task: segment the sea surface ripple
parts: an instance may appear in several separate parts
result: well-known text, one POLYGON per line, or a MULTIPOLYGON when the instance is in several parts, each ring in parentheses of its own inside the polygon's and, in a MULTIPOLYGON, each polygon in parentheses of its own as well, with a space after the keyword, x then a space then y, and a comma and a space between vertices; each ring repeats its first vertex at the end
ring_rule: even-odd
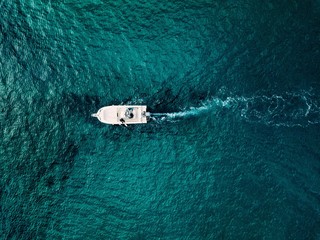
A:
POLYGON ((185 1, 125 0, 108 1, 104 0, 62 1, 0 0, 0 218, 0 239, 89 239, 299 239, 320 239, 320 48, 320 0, 291 0, 258 2, 245 0, 230 1, 189 0, 185 1), (149 124, 129 127, 103 125, 90 115, 101 107, 113 104, 146 104, 152 114, 149 124))

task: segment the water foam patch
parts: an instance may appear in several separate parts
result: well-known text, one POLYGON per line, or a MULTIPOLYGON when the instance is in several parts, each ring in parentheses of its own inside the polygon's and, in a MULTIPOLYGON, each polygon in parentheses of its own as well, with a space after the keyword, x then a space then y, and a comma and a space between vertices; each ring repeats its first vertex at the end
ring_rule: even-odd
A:
POLYGON ((267 96, 259 96, 248 98, 241 98, 239 101, 239 109, 243 118, 250 122, 257 122, 273 126, 285 126, 289 127, 298 126, 304 127, 310 125, 320 123, 320 112, 319 101, 315 95, 312 95, 306 92, 302 92, 300 93, 286 93, 281 96, 277 95, 267 96))

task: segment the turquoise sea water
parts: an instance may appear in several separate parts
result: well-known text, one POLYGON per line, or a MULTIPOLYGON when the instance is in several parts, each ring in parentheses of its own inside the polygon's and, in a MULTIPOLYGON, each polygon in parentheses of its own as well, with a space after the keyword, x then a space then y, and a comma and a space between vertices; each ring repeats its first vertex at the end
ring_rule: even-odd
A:
POLYGON ((255 239, 320 239, 320 4, 320 0, 290 1, 211 1, 205 0, 189 1, 124 1, 101 1, 0 0, 0 198, 0 239, 255 239), (104 105, 121 104, 146 104, 153 114, 150 123, 143 125, 126 127, 105 125, 90 116, 104 105))

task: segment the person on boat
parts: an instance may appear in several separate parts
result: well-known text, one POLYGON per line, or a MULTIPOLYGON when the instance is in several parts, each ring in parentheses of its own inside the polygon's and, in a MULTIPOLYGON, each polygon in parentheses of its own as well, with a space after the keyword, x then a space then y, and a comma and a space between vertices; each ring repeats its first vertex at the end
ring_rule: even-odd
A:
POLYGON ((121 124, 125 125, 127 128, 127 124, 126 124, 124 119, 122 118, 120 118, 120 120, 121 124))

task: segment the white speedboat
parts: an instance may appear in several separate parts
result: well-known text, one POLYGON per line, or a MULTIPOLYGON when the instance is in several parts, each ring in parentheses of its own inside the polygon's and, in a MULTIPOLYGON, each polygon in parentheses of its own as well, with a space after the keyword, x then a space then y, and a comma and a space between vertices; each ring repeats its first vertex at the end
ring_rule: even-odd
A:
POLYGON ((136 105, 114 105, 110 106, 107 106, 100 109, 99 109, 97 113, 91 115, 91 116, 96 117, 97 117, 100 122, 108 124, 117 125, 123 125, 127 126, 129 124, 138 124, 147 123, 148 118, 150 115, 150 113, 146 111, 147 107, 148 106, 136 105))

